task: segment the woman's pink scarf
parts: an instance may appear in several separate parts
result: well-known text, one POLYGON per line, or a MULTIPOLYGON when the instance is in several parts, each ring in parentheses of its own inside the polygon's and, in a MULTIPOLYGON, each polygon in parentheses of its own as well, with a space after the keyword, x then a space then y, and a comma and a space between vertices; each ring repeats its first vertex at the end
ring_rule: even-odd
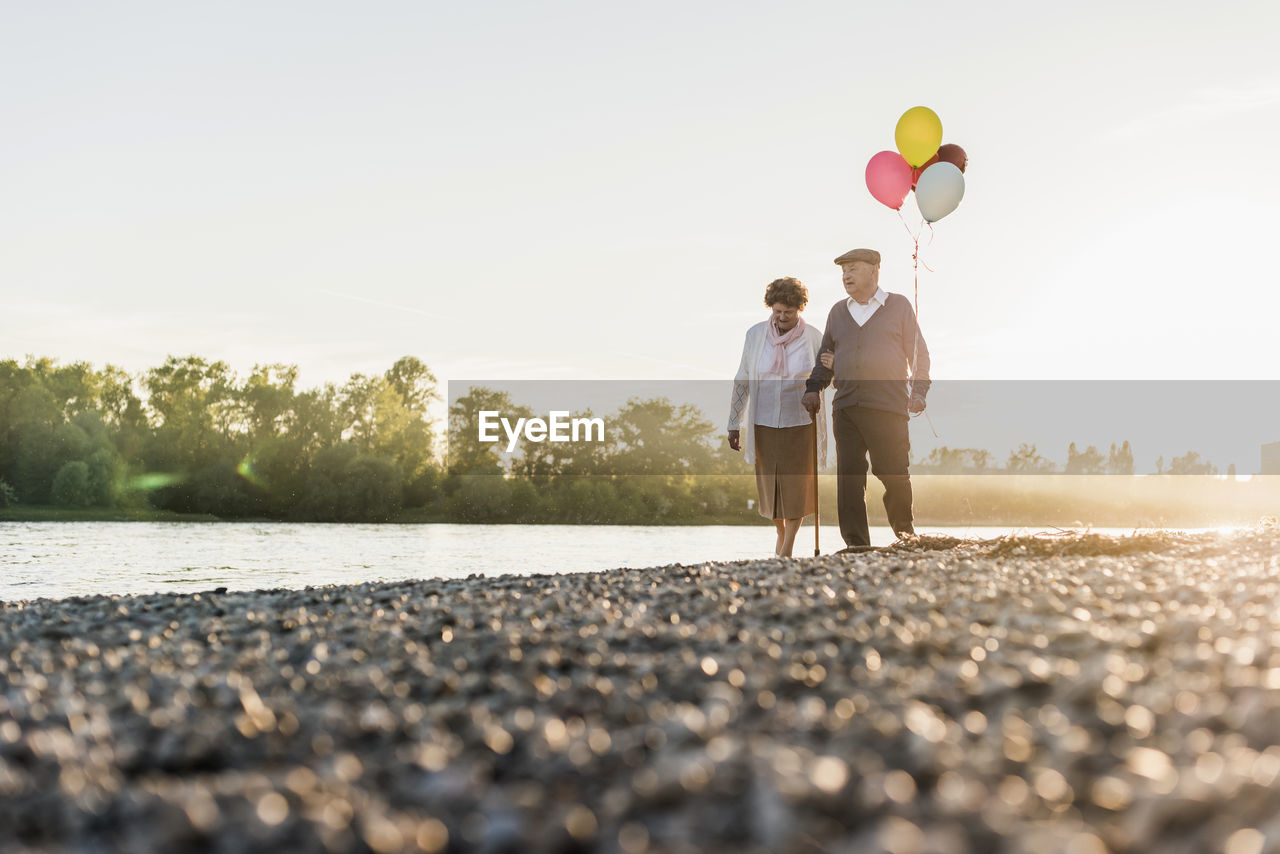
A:
POLYGON ((785 352, 787 346, 802 336, 806 325, 804 319, 799 317, 796 326, 784 334, 778 334, 774 321, 770 319, 767 326, 767 343, 774 346, 773 359, 770 368, 770 373, 781 376, 787 376, 787 362, 785 352))

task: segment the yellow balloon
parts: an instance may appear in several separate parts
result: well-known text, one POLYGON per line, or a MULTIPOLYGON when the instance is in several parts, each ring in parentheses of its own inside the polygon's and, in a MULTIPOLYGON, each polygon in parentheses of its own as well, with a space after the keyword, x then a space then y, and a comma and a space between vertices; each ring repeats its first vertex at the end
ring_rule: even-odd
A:
POLYGON ((919 167, 935 155, 942 141, 942 124, 936 113, 924 106, 916 106, 906 111, 898 121, 895 132, 895 141, 899 152, 912 167, 919 167))

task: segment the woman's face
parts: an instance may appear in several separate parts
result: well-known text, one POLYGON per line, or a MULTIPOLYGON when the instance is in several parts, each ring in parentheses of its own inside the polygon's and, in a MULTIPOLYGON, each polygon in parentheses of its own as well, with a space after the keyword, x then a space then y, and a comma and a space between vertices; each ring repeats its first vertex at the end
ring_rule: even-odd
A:
POLYGON ((781 302, 777 302, 772 305, 772 321, 780 332, 784 333, 789 331, 797 325, 800 317, 800 309, 781 302))

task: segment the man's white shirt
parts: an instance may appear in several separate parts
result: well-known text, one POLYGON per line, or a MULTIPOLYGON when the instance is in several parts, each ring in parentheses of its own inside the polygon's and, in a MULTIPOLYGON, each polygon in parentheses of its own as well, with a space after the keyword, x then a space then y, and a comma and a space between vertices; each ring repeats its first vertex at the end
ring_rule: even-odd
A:
POLYGON ((861 328, 887 300, 887 294, 882 288, 878 288, 866 305, 859 303, 850 296, 846 301, 850 315, 856 324, 861 328))

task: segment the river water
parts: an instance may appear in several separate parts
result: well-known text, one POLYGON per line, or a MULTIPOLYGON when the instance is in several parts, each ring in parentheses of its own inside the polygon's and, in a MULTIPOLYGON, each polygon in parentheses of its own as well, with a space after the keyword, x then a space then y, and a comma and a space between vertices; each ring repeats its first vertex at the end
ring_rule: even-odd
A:
MULTIPOLYGON (((91 595, 202 591, 220 587, 236 590, 315 586, 438 577, 459 578, 475 573, 486 575, 577 572, 771 557, 774 533, 768 526, 580 526, 558 525, 335 525, 282 523, 0 522, 0 601, 91 595)), ((973 527, 920 528, 920 532, 984 539, 1014 532, 1035 533, 1043 528, 973 527)), ((824 554, 842 548, 838 527, 823 525, 820 536, 824 554)), ((797 541, 796 556, 812 555, 813 528, 804 527, 797 541)), ((873 545, 887 545, 894 540, 889 527, 872 528, 873 545)), ((1126 534, 1131 530, 1093 529, 1100 533, 1126 534)))

